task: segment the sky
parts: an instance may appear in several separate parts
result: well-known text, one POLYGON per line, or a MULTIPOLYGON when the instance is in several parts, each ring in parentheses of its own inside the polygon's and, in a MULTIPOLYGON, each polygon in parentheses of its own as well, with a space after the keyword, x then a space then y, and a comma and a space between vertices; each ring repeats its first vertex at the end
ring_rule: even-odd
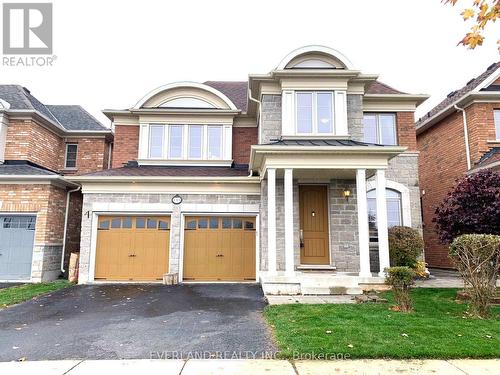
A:
POLYGON ((46 104, 80 104, 109 127, 109 121, 100 110, 130 108, 149 91, 159 86, 175 81, 246 80, 249 73, 268 73, 291 51, 304 45, 319 44, 337 49, 350 59, 361 72, 379 74, 380 80, 404 92, 432 95, 429 99, 417 109, 417 118, 423 115, 451 91, 457 89, 482 72, 492 63, 500 59, 495 40, 500 36, 500 24, 489 26, 484 45, 472 51, 457 45, 470 26, 461 19, 460 11, 473 0, 459 0, 456 7, 442 4, 440 0, 309 0, 305 1, 285 0, 250 1, 202 0, 163 1, 147 0, 53 0, 54 18, 54 54, 57 58, 52 67, 8 67, 0 65, 0 84, 20 84, 30 89, 33 95, 46 104))

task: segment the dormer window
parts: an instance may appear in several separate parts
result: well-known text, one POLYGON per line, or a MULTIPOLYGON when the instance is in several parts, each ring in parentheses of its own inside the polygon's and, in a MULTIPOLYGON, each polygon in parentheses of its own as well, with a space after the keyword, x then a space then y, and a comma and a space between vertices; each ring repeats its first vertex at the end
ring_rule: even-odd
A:
POLYGON ((333 134, 333 110, 334 106, 333 99, 333 92, 296 92, 296 130, 298 134, 333 134))

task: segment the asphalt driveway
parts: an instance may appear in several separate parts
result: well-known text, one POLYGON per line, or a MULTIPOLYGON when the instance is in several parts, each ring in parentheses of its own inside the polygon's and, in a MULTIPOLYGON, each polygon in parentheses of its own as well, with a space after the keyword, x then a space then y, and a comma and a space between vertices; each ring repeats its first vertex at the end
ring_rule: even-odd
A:
POLYGON ((261 356, 275 351, 270 332, 262 316, 265 301, 260 286, 248 284, 197 284, 172 286, 156 285, 121 284, 109 285, 78 286, 61 290, 0 311, 0 361, 20 360, 97 359, 174 358, 206 357, 261 356))

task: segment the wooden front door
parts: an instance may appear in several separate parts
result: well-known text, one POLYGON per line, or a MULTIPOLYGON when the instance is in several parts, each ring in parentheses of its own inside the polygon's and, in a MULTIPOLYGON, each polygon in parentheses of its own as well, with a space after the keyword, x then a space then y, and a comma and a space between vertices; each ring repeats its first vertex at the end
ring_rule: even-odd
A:
POLYGON ((132 280, 147 281, 162 280, 163 276, 168 271, 170 228, 170 217, 154 217, 142 216, 138 217, 122 216, 100 216, 98 223, 96 258, 95 279, 118 280, 132 280))
POLYGON ((328 216, 328 203, 327 186, 321 185, 301 185, 299 188, 299 194, 301 242, 301 264, 321 265, 325 265, 329 264, 329 239, 328 216))
POLYGON ((187 217, 185 222, 184 241, 183 280, 213 281, 234 281, 255 280, 255 270, 256 266, 255 217, 224 217, 211 216, 207 217, 187 217))

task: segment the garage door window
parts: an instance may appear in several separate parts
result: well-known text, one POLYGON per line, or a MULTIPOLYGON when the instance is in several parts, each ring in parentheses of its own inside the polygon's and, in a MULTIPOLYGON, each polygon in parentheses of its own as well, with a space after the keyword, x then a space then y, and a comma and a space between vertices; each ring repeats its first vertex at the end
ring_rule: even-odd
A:
POLYGON ((168 230, 169 228, 168 222, 160 220, 159 222, 158 229, 161 230, 168 230))
POLYGON ((33 217, 5 217, 3 221, 3 228, 6 229, 21 229, 34 230, 35 228, 35 218, 33 217))
POLYGON ((109 220, 102 220, 99 224, 99 225, 98 229, 101 230, 108 230, 110 226, 110 224, 109 220))

